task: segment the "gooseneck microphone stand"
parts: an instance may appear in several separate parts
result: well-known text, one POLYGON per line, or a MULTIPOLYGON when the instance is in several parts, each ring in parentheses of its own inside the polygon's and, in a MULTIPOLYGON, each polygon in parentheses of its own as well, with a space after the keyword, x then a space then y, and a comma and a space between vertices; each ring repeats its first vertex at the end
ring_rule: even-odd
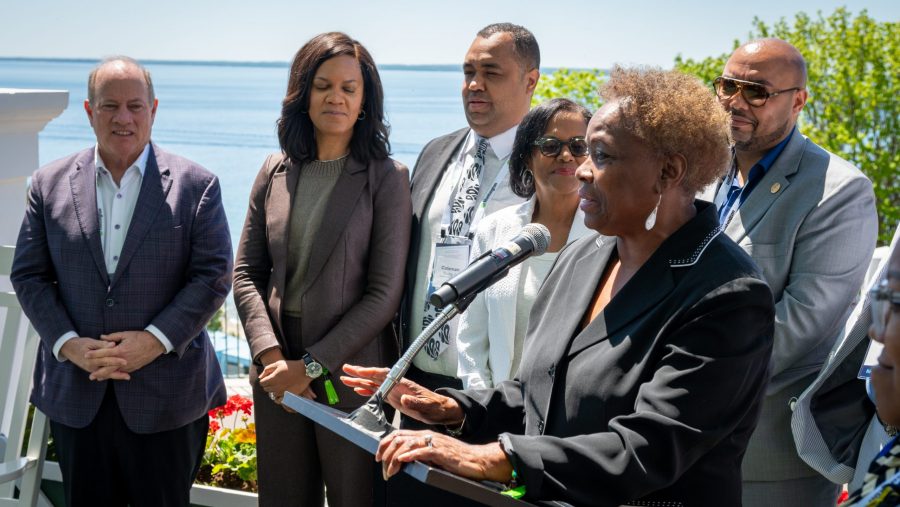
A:
POLYGON ((385 435, 396 429, 386 420, 383 409, 383 403, 391 391, 405 375, 412 363, 413 358, 424 346, 429 339, 441 329, 441 327, 457 315, 465 311, 476 295, 477 290, 470 295, 460 298, 456 301, 444 307, 434 320, 421 332, 406 351, 390 370, 385 380, 374 394, 368 399, 366 403, 351 413, 346 419, 349 423, 370 432, 385 435))

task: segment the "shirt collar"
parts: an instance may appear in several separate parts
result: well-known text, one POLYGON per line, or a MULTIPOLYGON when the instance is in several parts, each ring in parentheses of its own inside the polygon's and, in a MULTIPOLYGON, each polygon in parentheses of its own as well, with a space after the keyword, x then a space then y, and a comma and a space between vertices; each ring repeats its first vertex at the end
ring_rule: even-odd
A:
MULTIPOLYGON (((144 175, 148 159, 149 158, 150 144, 148 143, 133 164, 128 169, 136 166, 142 178, 144 175)), ((99 144, 95 144, 94 155, 94 163, 96 168, 104 171, 108 171, 105 164, 102 159, 99 152, 99 144)))
MULTIPOLYGON (((515 139, 515 135, 518 125, 507 130, 488 139, 487 140, 494 155, 500 160, 507 158, 511 153, 515 139)), ((464 152, 474 151, 477 144, 477 140, 481 138, 474 130, 470 130, 470 134, 466 140, 464 152)))
POLYGON ((772 148, 756 163, 751 171, 757 167, 761 169, 763 173, 767 172, 784 149, 792 137, 795 129, 792 129, 788 136, 772 148))
POLYGON ((498 159, 502 160, 506 158, 510 155, 512 150, 518 124, 508 130, 488 139, 489 142, 494 153, 498 159))

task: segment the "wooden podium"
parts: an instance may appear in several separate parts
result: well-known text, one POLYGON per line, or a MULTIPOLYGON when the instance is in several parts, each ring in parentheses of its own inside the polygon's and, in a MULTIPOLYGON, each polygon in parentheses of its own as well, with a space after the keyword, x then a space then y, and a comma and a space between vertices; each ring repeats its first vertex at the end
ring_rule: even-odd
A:
MULTIPOLYGON (((522 507, 535 506, 530 503, 500 494, 500 485, 495 483, 479 482, 457 476, 449 472, 418 462, 404 464, 402 471, 421 482, 491 506, 502 507, 522 507)), ((347 414, 341 411, 296 395, 286 392, 282 403, 307 418, 344 438, 374 456, 381 436, 367 431, 347 421, 347 414)))

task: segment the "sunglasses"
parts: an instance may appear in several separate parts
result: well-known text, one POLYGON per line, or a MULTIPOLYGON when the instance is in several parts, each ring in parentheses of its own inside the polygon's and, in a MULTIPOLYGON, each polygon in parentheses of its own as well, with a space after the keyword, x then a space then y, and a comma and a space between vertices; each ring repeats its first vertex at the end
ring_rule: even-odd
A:
POLYGON ((559 155, 563 146, 568 146, 569 151, 573 157, 585 157, 588 153, 588 144, 583 136, 572 137, 566 142, 551 136, 546 137, 542 137, 534 141, 532 145, 539 148, 541 154, 548 157, 555 157, 559 155))
POLYGON ((713 84, 718 98, 723 100, 731 98, 739 92, 748 105, 755 107, 761 107, 767 102, 768 98, 773 97, 786 92, 802 90, 800 86, 772 92, 768 92, 763 84, 748 81, 740 80, 720 76, 714 79, 713 84))
POLYGON ((890 316, 892 304, 896 305, 900 305, 900 291, 892 291, 888 286, 888 281, 885 279, 880 282, 878 286, 869 290, 870 306, 872 314, 872 323, 876 336, 882 336, 886 329, 890 316))

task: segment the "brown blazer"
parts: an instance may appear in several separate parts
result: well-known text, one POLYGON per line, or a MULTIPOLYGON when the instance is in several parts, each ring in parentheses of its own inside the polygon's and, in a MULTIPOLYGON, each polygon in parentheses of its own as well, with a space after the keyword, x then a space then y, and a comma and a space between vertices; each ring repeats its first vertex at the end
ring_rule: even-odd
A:
MULTIPOLYGON (((363 164, 350 157, 330 196, 301 290, 303 317, 301 322, 303 347, 330 371, 340 373, 342 364, 388 365, 397 358, 396 336, 390 324, 400 304, 410 235, 411 211, 408 171, 404 165, 391 159, 363 164)), ((289 222, 300 168, 275 153, 264 162, 251 191, 249 208, 237 251, 234 276, 234 296, 254 361, 266 350, 278 346, 287 352, 282 325, 281 305, 286 283, 289 222)), ((343 406, 362 404, 363 399, 335 381, 343 406)), ((295 360, 301 351, 290 351, 295 360)))

